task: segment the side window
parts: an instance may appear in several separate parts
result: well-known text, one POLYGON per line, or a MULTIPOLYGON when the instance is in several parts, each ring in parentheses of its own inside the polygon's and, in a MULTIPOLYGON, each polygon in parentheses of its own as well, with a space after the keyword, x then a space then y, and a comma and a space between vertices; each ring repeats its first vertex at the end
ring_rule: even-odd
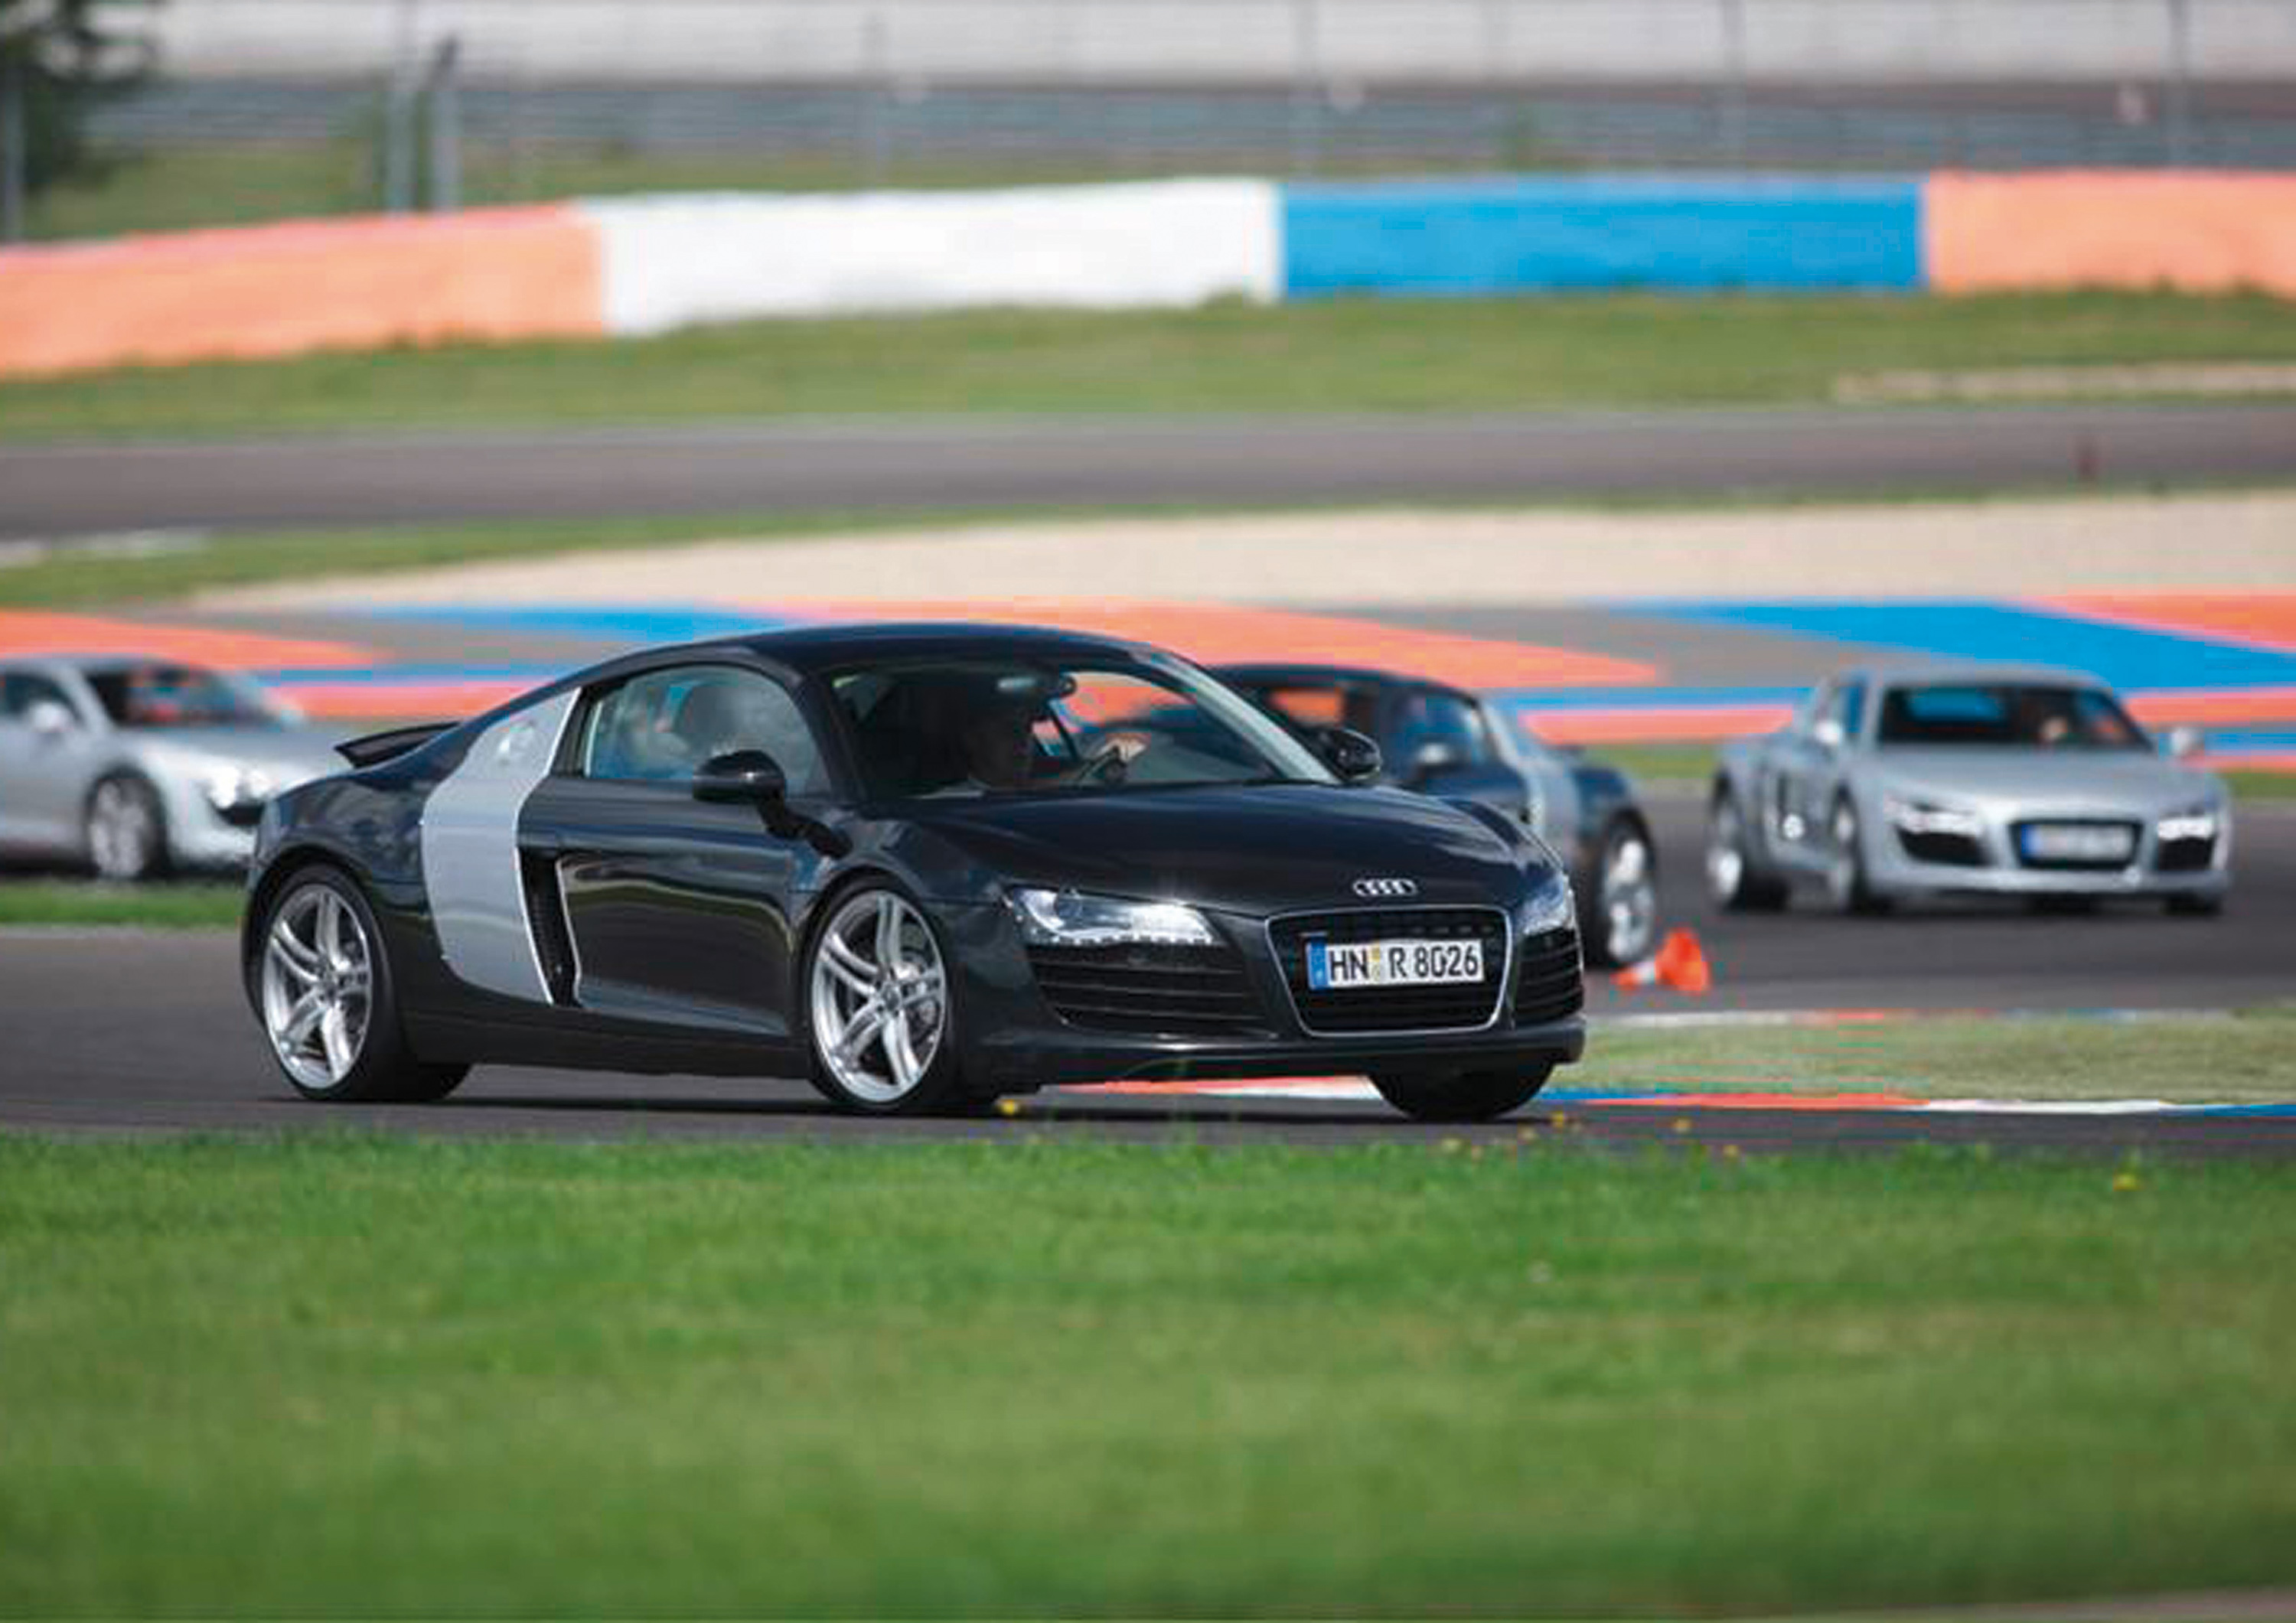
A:
POLYGON ((783 767, 792 797, 822 792, 827 785, 816 742, 791 697, 777 684, 758 673, 724 665, 676 667, 636 676, 601 697, 590 709, 582 741, 579 769, 587 777, 621 781, 683 782, 715 756, 740 750, 764 750, 783 767))
POLYGON ((1393 751, 1398 768, 1407 767, 1425 751, 1438 749, 1456 766, 1482 766, 1491 761, 1494 752, 1481 717, 1473 705, 1451 694, 1423 690, 1410 693, 1398 708, 1393 751))
POLYGON ((50 678, 30 672, 13 672, 0 676, 0 716, 13 720, 25 720, 35 704, 45 701, 61 705, 76 715, 62 687, 50 678))
POLYGON ((1820 718, 1833 720, 1840 725, 1843 740, 1853 743, 1858 739, 1862 727, 1866 701, 1866 684, 1861 681, 1849 681, 1834 686, 1826 696, 1819 713, 1820 718))

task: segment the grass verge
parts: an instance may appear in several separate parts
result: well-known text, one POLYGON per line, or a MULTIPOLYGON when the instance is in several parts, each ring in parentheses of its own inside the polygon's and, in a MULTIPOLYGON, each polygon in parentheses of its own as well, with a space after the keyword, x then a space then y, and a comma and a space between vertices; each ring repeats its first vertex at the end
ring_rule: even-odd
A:
POLYGON ((1929 1016, 1827 1026, 1600 1029, 1583 1063, 1557 1075, 1562 1087, 1799 1093, 1882 1092, 1922 1097, 2044 1100, 2155 1098, 2184 1102, 2283 1103, 2296 1099, 2296 1027, 2283 1006, 2255 1011, 2112 1021, 2040 1016, 1994 1019, 1929 1016))
POLYGON ((164 928, 237 927, 247 891, 237 882, 190 881, 138 885, 109 884, 78 879, 0 878, 0 925, 108 925, 164 928))
POLYGON ((42 1613, 1641 1614, 1926 1605, 2284 1583, 2296 1577, 2296 1392, 2284 1378, 2296 1286, 2282 1262, 2296 1190, 2276 1169, 2224 1163, 2131 1168, 1923 1153, 1891 1160, 1611 1159, 1534 1151, 1472 1159, 1408 1149, 1242 1154, 1052 1143, 850 1150, 594 1147, 308 1138, 291 1143, 0 1143, 0 1610, 42 1613))
POLYGON ((1341 299, 1262 307, 1228 302, 1183 311, 1083 312, 1016 310, 731 324, 640 340, 473 345, 119 371, 0 384, 0 439, 237 433, 388 426, 666 422, 786 415, 1486 411, 1538 408, 1823 403, 1845 373, 2112 362, 2296 359, 2296 305, 2262 296, 2079 293, 1953 299, 1630 295, 1445 300, 1341 299))

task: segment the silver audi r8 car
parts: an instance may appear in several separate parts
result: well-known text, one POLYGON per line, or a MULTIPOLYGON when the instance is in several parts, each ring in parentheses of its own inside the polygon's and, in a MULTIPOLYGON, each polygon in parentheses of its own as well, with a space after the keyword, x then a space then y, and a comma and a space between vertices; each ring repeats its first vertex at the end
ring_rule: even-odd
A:
POLYGON ((1844 670, 1819 686, 1782 732, 1726 745, 1710 792, 1707 872, 1716 901, 1735 910, 1778 909, 1798 881, 1818 886, 1840 910, 1879 913, 1901 898, 1965 892, 2021 898, 2036 908, 2080 906, 2108 898, 2154 898, 2173 912, 2208 914, 2220 910, 2228 887, 2232 831, 2229 799, 2221 781, 2158 748, 2105 684, 2083 675, 2040 668, 1928 664, 1844 670))
POLYGON ((12 858, 81 864, 109 880, 138 880, 173 869, 226 868, 247 861, 264 805, 274 794, 340 767, 324 735, 243 676, 172 661, 93 657, 0 660, 0 852, 12 858))

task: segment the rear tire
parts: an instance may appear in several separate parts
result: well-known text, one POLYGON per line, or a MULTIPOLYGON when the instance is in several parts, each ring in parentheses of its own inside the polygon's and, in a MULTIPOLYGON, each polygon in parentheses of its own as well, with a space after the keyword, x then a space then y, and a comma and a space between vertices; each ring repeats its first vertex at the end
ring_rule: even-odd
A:
POLYGON ((1790 898, 1786 882, 1759 865, 1751 848, 1749 830, 1732 791, 1718 787, 1710 807, 1706 867, 1710 896, 1718 906, 1730 912, 1775 912, 1783 909, 1790 898))
POLYGON ((143 776, 123 772, 104 777, 92 789, 84 815, 84 848, 88 864, 99 879, 117 882, 134 882, 161 876, 168 869, 168 844, 165 812, 156 790, 143 776))
POLYGON ((1650 953, 1657 935, 1658 899, 1654 855, 1648 835, 1628 820, 1620 819, 1607 829, 1581 894, 1589 898, 1592 919, 1581 919, 1581 944, 1589 965, 1612 969, 1638 961, 1650 953))
POLYGON ((404 1037, 390 963, 375 918, 357 884, 339 868, 313 866, 283 883, 266 904, 258 948, 246 968, 250 989, 274 1058, 289 1084, 306 1099, 325 1102, 429 1102, 443 1098, 464 1080, 467 1065, 424 1063, 413 1053, 404 1037))
POLYGON ((1523 1106, 1540 1093, 1553 1073, 1551 1064, 1530 1072, 1476 1072, 1445 1077, 1406 1073, 1374 1074, 1372 1081, 1383 1098, 1397 1110, 1418 1121, 1469 1123, 1493 1120, 1523 1106))

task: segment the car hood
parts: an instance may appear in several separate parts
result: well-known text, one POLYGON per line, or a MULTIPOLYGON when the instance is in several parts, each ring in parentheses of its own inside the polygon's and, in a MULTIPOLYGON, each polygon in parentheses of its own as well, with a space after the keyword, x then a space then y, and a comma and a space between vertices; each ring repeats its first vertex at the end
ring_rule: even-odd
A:
POLYGON ((931 805, 910 814, 913 824, 951 842, 1000 880, 1130 897, 1180 900, 1214 908, 1262 914, 1291 909, 1363 906, 1352 887, 1360 879, 1410 879, 1420 888, 1411 902, 1439 904, 1506 902, 1522 891, 1526 872, 1547 866, 1535 850, 1503 838, 1474 815, 1436 799, 1397 791, 1301 785, 1221 787, 985 799, 931 805))
POLYGON ((1890 749, 1874 756, 1874 783, 1897 793, 1991 804, 2003 809, 2044 807, 2067 812, 2090 811, 2142 816, 2168 812, 2217 797, 2214 778, 2166 758, 2141 751, 2103 751, 1983 748, 1890 749))
POLYGON ((127 735, 135 754, 158 771, 194 772, 229 766, 262 772, 274 781, 275 793, 316 777, 346 770, 343 762, 332 752, 328 735, 314 728, 210 727, 138 730, 127 735))

